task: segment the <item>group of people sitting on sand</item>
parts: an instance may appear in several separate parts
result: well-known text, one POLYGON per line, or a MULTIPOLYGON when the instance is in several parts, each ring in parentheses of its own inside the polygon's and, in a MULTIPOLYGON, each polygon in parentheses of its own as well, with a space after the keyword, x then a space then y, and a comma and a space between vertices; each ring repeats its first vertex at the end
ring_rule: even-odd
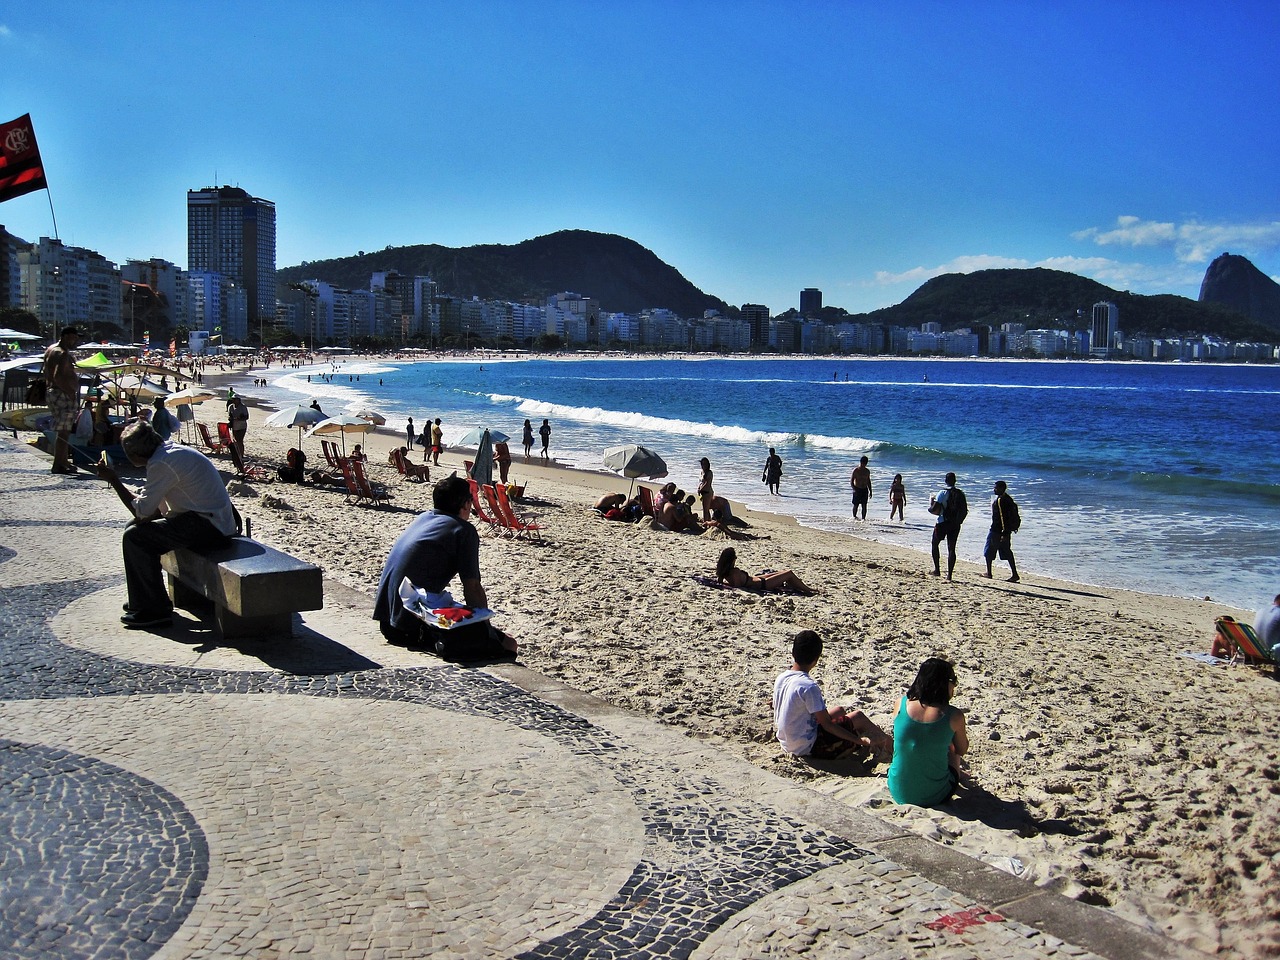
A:
POLYGON ((818 684, 809 676, 823 652, 823 641, 816 632, 805 629, 792 638, 793 665, 776 678, 773 696, 775 736, 785 751, 795 756, 831 759, 866 753, 873 762, 889 762, 888 787, 895 802, 934 807, 949 801, 960 783, 971 781, 960 760, 969 747, 964 711, 950 704, 958 685, 954 665, 936 656, 926 659, 898 704, 891 737, 860 710, 841 706, 828 708, 818 684))

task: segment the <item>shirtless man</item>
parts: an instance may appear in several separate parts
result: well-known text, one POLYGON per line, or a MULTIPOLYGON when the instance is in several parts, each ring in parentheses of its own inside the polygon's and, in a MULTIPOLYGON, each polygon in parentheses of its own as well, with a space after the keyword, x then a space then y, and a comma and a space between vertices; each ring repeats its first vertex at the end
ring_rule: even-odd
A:
POLYGON ((47 384, 47 402, 53 416, 56 439, 52 469, 53 474, 72 474, 78 472, 70 461, 69 436, 74 429, 79 412, 79 382, 74 363, 72 352, 80 342, 80 336, 76 327, 70 326, 62 330, 58 341, 46 350, 43 361, 42 375, 47 384))
POLYGON ((854 468, 851 475, 853 517, 858 520, 858 511, 861 506, 861 520, 866 521, 867 505, 872 493, 871 475, 868 466, 868 457, 862 456, 858 467, 854 468))

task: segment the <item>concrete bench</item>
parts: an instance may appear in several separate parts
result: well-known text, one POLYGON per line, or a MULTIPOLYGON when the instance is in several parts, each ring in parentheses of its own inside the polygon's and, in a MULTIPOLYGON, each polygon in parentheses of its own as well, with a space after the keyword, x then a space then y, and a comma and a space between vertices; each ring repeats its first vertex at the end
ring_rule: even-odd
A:
POLYGON ((224 639, 272 634, 292 635, 292 613, 323 608, 322 572, 318 567, 248 538, 236 537, 224 548, 202 554, 186 549, 178 549, 165 554, 160 560, 169 577, 169 591, 175 606, 190 610, 213 605, 217 623, 224 639))

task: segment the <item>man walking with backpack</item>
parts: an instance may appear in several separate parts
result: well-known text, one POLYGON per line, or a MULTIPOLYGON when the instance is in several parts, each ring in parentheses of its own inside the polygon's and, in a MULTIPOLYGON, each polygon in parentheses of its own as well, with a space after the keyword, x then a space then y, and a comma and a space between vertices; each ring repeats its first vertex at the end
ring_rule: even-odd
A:
POLYGON ((948 552, 947 580, 951 581, 956 558, 956 542, 962 525, 967 515, 967 500, 963 491, 955 486, 956 476, 954 472, 948 472, 945 477, 945 488, 930 500, 929 512, 938 517, 932 534, 931 553, 933 568, 930 575, 941 576, 939 544, 946 539, 948 552))
POLYGON ((1011 545, 1012 534, 1020 528, 1020 516, 1017 504, 1007 492, 1007 483, 1001 479, 994 484, 995 498, 992 503, 992 522, 984 549, 984 556, 987 566, 985 577, 989 579, 993 577, 992 566, 997 555, 1008 563, 1012 572, 1007 582, 1016 583, 1020 582, 1011 545))

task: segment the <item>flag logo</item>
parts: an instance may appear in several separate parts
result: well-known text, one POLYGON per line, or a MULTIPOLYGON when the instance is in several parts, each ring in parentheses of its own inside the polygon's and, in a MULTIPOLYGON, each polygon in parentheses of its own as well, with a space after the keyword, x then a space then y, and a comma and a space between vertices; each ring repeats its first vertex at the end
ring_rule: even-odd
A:
POLYGON ((47 187, 43 166, 29 114, 0 125, 0 203, 47 187))

